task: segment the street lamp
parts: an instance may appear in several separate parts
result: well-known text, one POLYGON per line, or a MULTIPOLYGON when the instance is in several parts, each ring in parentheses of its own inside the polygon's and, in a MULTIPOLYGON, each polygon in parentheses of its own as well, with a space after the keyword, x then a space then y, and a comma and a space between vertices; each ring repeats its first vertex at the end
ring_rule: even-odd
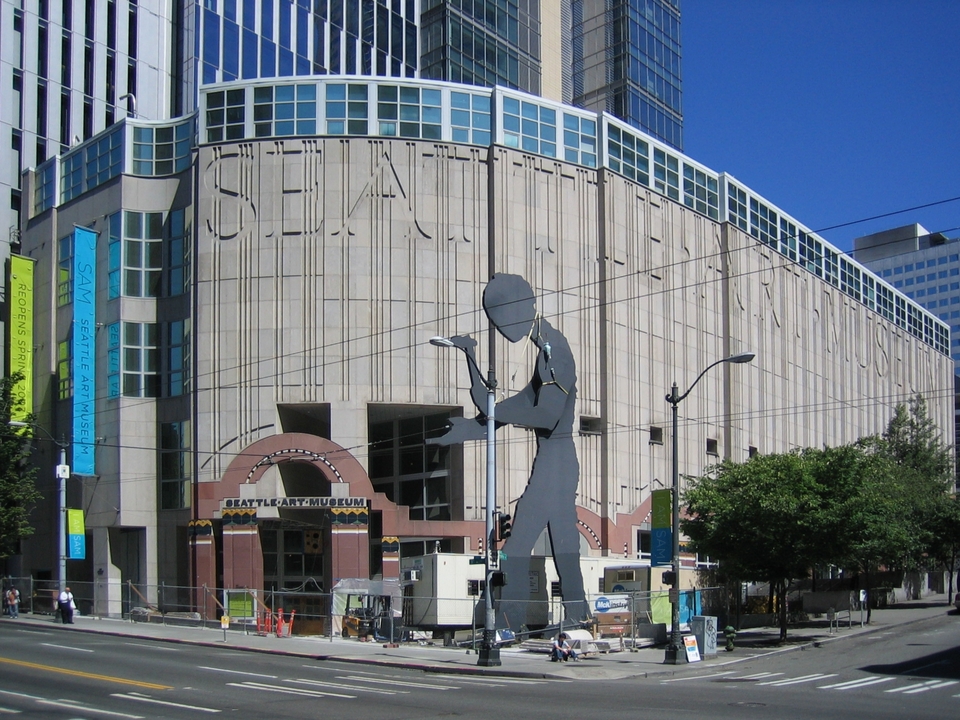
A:
POLYGON ((63 440, 58 441, 53 435, 42 426, 32 423, 10 420, 8 424, 14 427, 21 427, 37 429, 49 437, 59 448, 60 455, 56 473, 58 488, 58 534, 59 548, 58 552, 59 580, 60 592, 64 590, 66 582, 66 481, 70 476, 70 468, 67 463, 66 454, 69 443, 63 440))
POLYGON ((712 368, 723 363, 743 364, 751 362, 756 357, 754 353, 747 352, 721 359, 710 364, 698 375, 696 379, 682 395, 678 394, 677 382, 673 382, 671 393, 665 398, 672 406, 672 460, 673 464, 672 495, 672 552, 673 578, 671 594, 671 633, 664 660, 664 664, 681 664, 686 662, 686 656, 682 649, 682 639, 680 631, 679 604, 680 572, 679 513, 679 455, 678 432, 678 404, 686 398, 704 375, 712 368))
POLYGON ((484 597, 485 608, 483 637, 477 665, 489 667, 501 665, 499 647, 496 642, 495 616, 492 591, 492 578, 499 552, 494 541, 494 520, 496 501, 495 395, 497 384, 494 367, 491 363, 486 380, 471 353, 455 344, 451 339, 441 336, 435 336, 429 340, 432 345, 440 347, 453 347, 461 350, 467 358, 468 362, 487 391, 486 426, 486 543, 484 559, 485 574, 484 597))

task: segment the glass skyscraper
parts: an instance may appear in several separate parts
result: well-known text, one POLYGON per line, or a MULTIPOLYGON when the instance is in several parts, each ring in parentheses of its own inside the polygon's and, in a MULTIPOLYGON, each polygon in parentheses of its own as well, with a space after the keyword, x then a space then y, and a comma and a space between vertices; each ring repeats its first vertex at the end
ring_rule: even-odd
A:
POLYGON ((680 0, 574 0, 570 3, 572 14, 572 96, 567 100, 575 105, 609 113, 681 150, 683 146, 682 134, 680 8, 680 0))

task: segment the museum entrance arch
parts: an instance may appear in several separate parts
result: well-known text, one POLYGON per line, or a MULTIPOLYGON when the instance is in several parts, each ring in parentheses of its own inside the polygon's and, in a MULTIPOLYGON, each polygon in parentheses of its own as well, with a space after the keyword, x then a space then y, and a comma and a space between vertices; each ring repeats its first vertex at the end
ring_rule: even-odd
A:
POLYGON ((304 543, 317 538, 323 558, 323 590, 328 592, 340 578, 370 578, 371 540, 382 555, 382 578, 400 577, 400 537, 470 538, 483 534, 483 522, 410 520, 408 507, 399 506, 375 490, 364 468, 351 452, 328 439, 305 433, 282 433, 253 442, 238 452, 218 482, 198 483, 196 518, 190 522, 191 576, 197 591, 195 606, 206 608, 208 616, 216 616, 215 603, 202 588, 264 589, 264 549, 259 528, 263 522, 269 528, 285 520, 305 528, 304 543), (370 536, 372 514, 377 518, 376 538, 370 536), (222 580, 218 577, 218 565, 222 570, 222 580))

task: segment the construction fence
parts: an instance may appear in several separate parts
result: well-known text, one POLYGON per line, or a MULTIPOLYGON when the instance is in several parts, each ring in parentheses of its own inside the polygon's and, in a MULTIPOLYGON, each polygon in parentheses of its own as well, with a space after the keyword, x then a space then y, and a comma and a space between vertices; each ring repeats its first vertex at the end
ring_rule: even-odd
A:
MULTIPOLYGON (((337 593, 281 590, 232 589, 128 583, 70 582, 79 615, 202 628, 221 628, 221 619, 226 615, 230 628, 248 633, 328 637, 341 636, 377 639, 442 639, 443 643, 472 642, 482 634, 483 603, 481 595, 455 598, 415 595, 412 587, 405 587, 399 602, 354 591, 337 593)), ((628 639, 665 637, 672 609, 667 591, 594 594, 587 596, 592 615, 589 626, 595 636, 628 639)), ((58 583, 26 577, 2 579, 3 588, 16 587, 21 593, 20 612, 57 617, 58 583)), ((562 598, 554 597, 547 600, 531 601, 527 614, 529 626, 510 630, 519 639, 550 633, 561 627, 582 626, 565 619, 562 598)), ((681 627, 695 615, 727 616, 727 596, 722 588, 706 588, 679 592, 681 627)))

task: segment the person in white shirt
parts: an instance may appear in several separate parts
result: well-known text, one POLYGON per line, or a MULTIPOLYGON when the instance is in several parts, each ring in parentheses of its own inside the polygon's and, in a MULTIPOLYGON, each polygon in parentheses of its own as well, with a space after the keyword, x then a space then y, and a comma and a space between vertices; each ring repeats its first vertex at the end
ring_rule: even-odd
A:
POLYGON ((6 593, 6 602, 8 607, 9 617, 12 619, 16 619, 19 617, 18 608, 20 600, 20 593, 16 588, 11 586, 6 593))
POLYGON ((58 608, 60 612, 62 620, 64 624, 73 624, 73 617, 75 606, 74 597, 69 587, 67 587, 59 594, 58 601, 58 608))

